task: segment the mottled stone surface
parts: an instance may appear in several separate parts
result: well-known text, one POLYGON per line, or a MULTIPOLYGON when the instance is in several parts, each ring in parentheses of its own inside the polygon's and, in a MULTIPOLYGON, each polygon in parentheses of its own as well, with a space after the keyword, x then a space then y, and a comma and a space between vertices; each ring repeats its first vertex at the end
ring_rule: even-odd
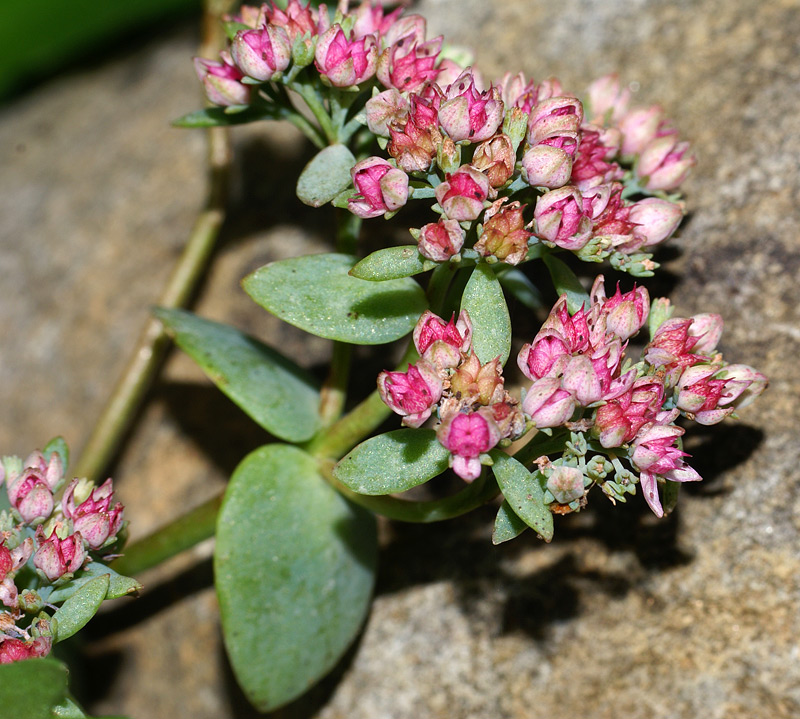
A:
MULTIPOLYGON (((528 717, 768 719, 800 716, 800 576, 799 407, 800 389, 800 169, 800 6, 796 1, 562 2, 430 0, 421 3, 433 34, 446 31, 454 43, 474 46, 486 78, 519 68, 539 79, 552 74, 578 92, 596 75, 616 70, 625 82, 638 83, 638 103, 661 102, 696 148, 700 161, 686 188, 691 214, 656 286, 669 291, 680 312, 719 311, 727 324, 722 346, 727 358, 756 365, 772 378, 769 393, 734 422, 697 432, 690 449, 706 482, 685 491, 676 516, 657 522, 639 500, 615 511, 598 496, 589 512, 557 522, 556 540, 546 547, 528 535, 500 549, 490 545, 491 511, 436 527, 386 526, 376 600, 363 636, 332 679, 278 716, 309 719, 521 719, 528 717)), ((3 279, 0 447, 21 454, 58 432, 80 447, 190 227, 203 193, 203 143, 200 134, 169 129, 168 120, 199 105, 189 58, 197 39, 191 27, 45 86, 0 111, 0 269, 3 279)), ((85 670, 105 687, 91 707, 98 714, 205 719, 250 716, 223 660, 206 544, 169 564, 179 579, 145 576, 148 592, 99 619, 86 652, 85 670)), ((174 355, 114 470, 137 537, 218 491, 239 457, 264 439, 182 356, 174 355)), ((205 316, 230 321, 296 353, 312 368, 329 350, 259 311, 238 288, 238 279, 265 261, 324 249, 329 216, 304 211, 291 194, 291 182, 305 158, 293 131, 281 127, 268 136, 250 130, 237 134, 239 155, 231 222, 196 309, 205 316)))

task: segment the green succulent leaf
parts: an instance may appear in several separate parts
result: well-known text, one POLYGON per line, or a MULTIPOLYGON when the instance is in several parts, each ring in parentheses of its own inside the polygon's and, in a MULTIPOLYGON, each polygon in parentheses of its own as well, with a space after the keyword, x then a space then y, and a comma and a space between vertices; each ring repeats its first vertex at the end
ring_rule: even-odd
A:
POLYGON ((52 439, 47 443, 42 451, 45 458, 49 460, 51 454, 54 452, 59 455, 65 474, 69 463, 69 448, 64 438, 59 436, 52 439))
POLYGON ((350 186, 352 181, 350 171, 356 163, 356 159, 346 145, 336 144, 323 148, 304 168, 298 179, 296 189, 298 198, 304 203, 313 207, 319 207, 331 201, 350 186))
POLYGON ((551 276, 555 290, 560 295, 567 294, 567 305, 569 312, 574 315, 584 304, 588 310, 590 303, 589 296, 572 270, 559 258, 551 254, 547 254, 543 258, 551 276))
POLYGON ((528 277, 519 268, 510 268, 502 273, 498 273, 498 278, 502 287, 521 303, 522 305, 531 310, 536 311, 542 308, 544 304, 541 294, 538 289, 528 277))
POLYGON ((204 319, 183 310, 157 309, 154 313, 165 325, 180 348, 192 357, 219 389, 261 426, 273 435, 285 441, 298 442, 308 440, 318 429, 319 394, 314 378, 275 350, 230 326, 204 319))
POLYGON ((52 719, 56 706, 64 702, 67 696, 68 669, 63 663, 51 658, 32 659, 0 665, 0 709, 11 719, 52 719))
POLYGON ((350 276, 349 272, 354 263, 354 258, 348 255, 330 253, 298 257, 271 263, 257 270, 243 280, 243 288, 257 303, 282 320, 320 337, 356 344, 369 345, 391 342, 409 333, 427 307, 423 289, 411 277, 376 283, 350 276))
POLYGON ((53 590, 47 597, 47 601, 54 604, 66 601, 90 581, 104 575, 108 575, 109 581, 105 599, 116 599, 140 591, 142 587, 138 581, 130 577, 123 576, 104 564, 95 561, 90 563, 77 577, 53 590))
POLYGON ((225 643, 236 678, 253 706, 266 713, 302 695, 337 663, 358 633, 367 611, 374 581, 377 550, 375 516, 348 502, 319 476, 315 460, 294 446, 266 445, 247 456, 234 471, 218 518, 214 569, 225 643))
POLYGON ((449 453, 438 441, 433 430, 405 428, 370 438, 357 446, 338 463, 334 471, 335 478, 354 491, 366 495, 382 495, 406 491, 439 475, 447 469, 449 453))
POLYGON ((374 252, 363 259, 354 266, 350 272, 351 276, 370 281, 382 281, 402 278, 417 274, 431 268, 425 265, 425 259, 419 254, 416 246, 406 245, 386 248, 374 252))
POLYGON ((492 469, 504 496, 514 514, 535 530, 547 542, 551 542, 553 535, 553 517, 544 500, 544 492, 539 472, 532 474, 522 464, 512 457, 499 450, 493 450, 489 453, 493 461, 492 469))
POLYGON ((103 574, 88 581, 72 594, 54 614, 54 618, 57 622, 57 641, 62 641, 72 636, 84 626, 94 616, 105 599, 109 588, 109 574, 103 574))
POLYGON ((462 295, 461 309, 469 312, 473 329, 473 347, 481 363, 487 363, 499 355, 501 364, 505 365, 511 350, 511 323, 508 309, 500 283, 491 267, 487 263, 481 262, 475 266, 462 295))
POLYGON ((172 126, 192 129, 231 126, 278 118, 280 114, 277 108, 261 105, 245 107, 235 112, 226 111, 224 107, 212 107, 192 112, 177 119, 172 122, 172 126))
POLYGON ((497 545, 515 538, 529 527, 527 524, 515 514, 507 500, 504 500, 496 516, 492 537, 492 544, 497 545))

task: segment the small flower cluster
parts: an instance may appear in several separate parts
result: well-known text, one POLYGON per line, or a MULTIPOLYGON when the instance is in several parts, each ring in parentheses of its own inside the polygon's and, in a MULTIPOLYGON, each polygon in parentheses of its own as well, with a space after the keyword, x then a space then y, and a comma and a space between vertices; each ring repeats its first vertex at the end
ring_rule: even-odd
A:
POLYGON ((436 430, 439 441, 450 453, 450 466, 463 479, 471 481, 480 475, 482 462, 488 462, 487 452, 504 440, 512 440, 524 433, 525 421, 516 401, 506 392, 499 357, 482 364, 472 348, 472 327, 468 313, 464 311, 447 322, 428 310, 421 317, 414 330, 413 337, 420 359, 405 372, 383 371, 378 378, 378 387, 381 398, 395 412, 403 417, 403 425, 410 427, 420 427, 436 409, 439 421, 436 430))
POLYGON ((8 507, 0 512, 0 603, 4 608, 0 613, 0 664, 27 658, 44 656, 49 653, 53 640, 50 616, 43 610, 53 589, 67 583, 90 562, 98 558, 115 543, 122 524, 123 505, 114 501, 111 479, 99 487, 93 487, 84 480, 75 479, 67 486, 59 502, 55 496, 65 483, 63 459, 55 450, 47 456, 36 450, 24 462, 16 457, 4 457, 0 469, 0 485, 5 481, 8 507))

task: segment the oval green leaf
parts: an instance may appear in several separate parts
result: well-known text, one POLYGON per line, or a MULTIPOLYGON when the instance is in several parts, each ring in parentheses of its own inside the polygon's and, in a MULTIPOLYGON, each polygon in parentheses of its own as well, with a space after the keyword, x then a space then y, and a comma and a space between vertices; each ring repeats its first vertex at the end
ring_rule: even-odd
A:
POLYGON ((416 247, 411 245, 385 248, 374 252, 363 259, 354 266, 350 272, 351 276, 370 281, 383 281, 411 276, 422 272, 427 269, 424 258, 420 255, 416 247))
POLYGON ((544 500, 544 491, 538 473, 533 474, 514 458, 498 450, 492 450, 490 455, 494 463, 492 469, 503 494, 512 511, 529 526, 533 528, 546 542, 550 542, 553 536, 553 517, 544 500))
POLYGON ((72 636, 84 626, 96 613, 106 597, 109 586, 109 574, 103 574, 88 581, 66 600, 63 604, 54 614, 54 618, 57 622, 57 636, 56 641, 62 641, 72 636))
POLYGON ((298 198, 304 203, 313 207, 319 207, 329 202, 350 186, 352 181, 350 171, 352 167, 356 164, 356 160, 352 153, 345 145, 335 144, 324 148, 306 165, 298 179, 296 189, 298 198))
POLYGON ((343 655, 358 632, 366 614, 374 581, 377 547, 375 516, 349 503, 319 476, 315 460, 300 450, 286 445, 267 445, 248 455, 233 473, 218 519, 214 567, 225 643, 235 675, 249 700, 262 712, 270 711, 296 698, 327 673, 343 655))
POLYGON ((39 658, 0 665, 0 709, 7 717, 17 719, 50 719, 56 706, 65 700, 67 693, 68 669, 63 663, 51 658, 39 658))
POLYGON ((284 321, 320 337, 356 344, 368 345, 388 343, 409 333, 427 307, 423 289, 411 277, 376 283, 353 277, 348 274, 354 262, 352 256, 330 253, 298 257, 271 263, 257 270, 243 280, 244 290, 260 305, 284 321))
POLYGON ((482 364, 499 356, 502 366, 507 362, 511 347, 511 324, 508 308, 499 282, 494 272, 487 263, 481 262, 475 266, 462 295, 461 309, 469 312, 473 329, 473 348, 482 364))
POLYGON ((549 271, 555 290, 560 295, 567 294, 567 306, 570 313, 574 314, 584 305, 588 309, 590 302, 589 296, 574 273, 562 260, 551 254, 546 254, 543 259, 549 271))
POLYGON ((311 376, 275 350, 230 326, 206 320, 186 311, 171 309, 156 309, 155 314, 165 325, 179 347, 189 354, 220 390, 268 432, 283 440, 297 442, 308 440, 318 429, 319 393, 311 376))
POLYGON ((140 591, 143 587, 137 580, 120 574, 100 562, 93 561, 76 578, 54 589, 52 593, 47 596, 46 601, 53 603, 64 602, 87 583, 97 577, 107 576, 109 581, 108 587, 105 599, 116 599, 140 591))
POLYGON ((338 463, 334 471, 335 478, 353 491, 367 495, 383 495, 402 492, 424 483, 444 472, 448 466, 449 453, 437 439, 434 430, 405 428, 373 437, 358 445, 338 463))
POLYGON ((496 516, 492 536, 492 544, 497 545, 510 540, 516 537, 528 528, 528 525, 514 513, 507 500, 504 500, 496 516))

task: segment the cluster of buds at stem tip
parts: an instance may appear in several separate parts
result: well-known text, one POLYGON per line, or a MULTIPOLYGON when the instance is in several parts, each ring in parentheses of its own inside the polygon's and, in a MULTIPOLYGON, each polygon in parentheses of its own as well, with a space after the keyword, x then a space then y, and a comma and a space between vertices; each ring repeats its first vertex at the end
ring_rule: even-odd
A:
POLYGON ((518 437, 524 432, 525 422, 517 403, 505 390, 499 357, 482 364, 472 349, 472 326, 468 313, 464 311, 446 321, 428 310, 420 318, 413 333, 414 344, 421 357, 417 364, 409 366, 408 373, 383 371, 378 378, 378 387, 381 398, 393 411, 402 416, 404 426, 420 427, 437 409, 439 422, 436 426, 437 438, 450 453, 450 465, 457 474, 467 481, 472 481, 480 474, 483 461, 487 461, 487 453, 501 441, 518 437))

